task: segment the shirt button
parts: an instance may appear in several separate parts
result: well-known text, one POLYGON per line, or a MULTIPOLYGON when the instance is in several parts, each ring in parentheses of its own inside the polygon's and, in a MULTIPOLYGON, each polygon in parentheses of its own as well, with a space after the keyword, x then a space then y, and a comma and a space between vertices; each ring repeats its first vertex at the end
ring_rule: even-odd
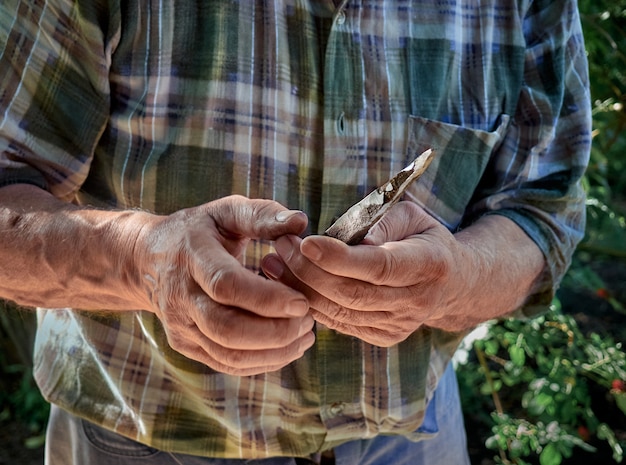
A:
POLYGON ((330 413, 332 416, 336 416, 341 415, 344 410, 345 406, 346 405, 342 402, 336 402, 332 404, 331 405, 329 409, 330 413))
POLYGON ((342 25, 345 23, 346 17, 344 10, 340 10, 337 14, 336 18, 336 22, 338 25, 342 25))

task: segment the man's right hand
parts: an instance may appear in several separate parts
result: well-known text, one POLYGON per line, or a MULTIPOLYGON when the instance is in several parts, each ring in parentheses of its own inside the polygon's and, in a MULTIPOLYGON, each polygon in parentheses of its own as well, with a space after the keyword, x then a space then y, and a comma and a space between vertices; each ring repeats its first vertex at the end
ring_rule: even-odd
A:
POLYGON ((0 297, 12 300, 23 306, 51 308, 65 307, 101 311, 147 310, 155 313, 163 324, 171 348, 220 372, 237 375, 250 375, 279 369, 300 357, 314 343, 313 324, 306 298, 300 293, 279 282, 268 280, 245 268, 239 260, 250 239, 274 240, 285 234, 300 234, 307 225, 304 213, 289 211, 276 202, 232 196, 163 217, 140 211, 110 211, 81 207, 59 200, 36 186, 19 184, 0 188, 0 297))
POLYGON ((244 268, 239 260, 250 238, 275 239, 286 234, 300 234, 307 225, 304 213, 286 210, 274 201, 251 200, 238 196, 231 196, 201 206, 181 211, 166 217, 157 217, 145 224, 137 238, 134 256, 140 272, 141 291, 148 300, 143 307, 153 310, 163 323, 170 345, 176 350, 221 372, 239 375, 247 375, 279 369, 300 357, 314 343, 313 320, 308 313, 308 302, 303 295, 282 284, 264 278, 244 268))

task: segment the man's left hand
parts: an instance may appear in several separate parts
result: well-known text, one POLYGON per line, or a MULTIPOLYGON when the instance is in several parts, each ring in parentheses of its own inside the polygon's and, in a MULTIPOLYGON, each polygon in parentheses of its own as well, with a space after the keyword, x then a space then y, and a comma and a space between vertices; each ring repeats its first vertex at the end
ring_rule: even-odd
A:
MULTIPOLYGON (((290 235, 279 238, 276 243, 277 255, 267 255, 262 266, 266 275, 283 282, 305 294, 309 300, 312 314, 317 321, 328 327, 378 346, 388 347, 402 341, 422 325, 457 331, 470 328, 478 323, 514 310, 524 301, 543 263, 541 252, 516 225, 504 217, 493 215, 459 235, 453 235, 440 223, 412 202, 400 202, 372 230, 360 245, 349 246, 335 239, 323 236, 310 236, 304 239, 290 235), (531 261, 522 278, 513 274, 497 277, 510 265, 504 261, 511 258, 501 251, 508 244, 514 254, 521 256, 531 250, 531 261), (490 241, 503 236, 501 246, 490 241)), ((521 257, 520 261, 527 262, 529 257, 521 257)))

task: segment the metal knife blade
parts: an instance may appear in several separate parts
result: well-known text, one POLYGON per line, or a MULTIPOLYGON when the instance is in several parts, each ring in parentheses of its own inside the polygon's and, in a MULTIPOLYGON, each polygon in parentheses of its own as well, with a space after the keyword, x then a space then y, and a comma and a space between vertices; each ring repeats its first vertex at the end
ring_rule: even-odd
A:
POLYGON ((403 195, 407 188, 423 174, 430 164, 435 154, 435 150, 429 149, 417 156, 413 162, 393 177, 350 208, 342 215, 325 231, 325 235, 336 238, 350 245, 355 245, 362 241, 368 232, 403 195))

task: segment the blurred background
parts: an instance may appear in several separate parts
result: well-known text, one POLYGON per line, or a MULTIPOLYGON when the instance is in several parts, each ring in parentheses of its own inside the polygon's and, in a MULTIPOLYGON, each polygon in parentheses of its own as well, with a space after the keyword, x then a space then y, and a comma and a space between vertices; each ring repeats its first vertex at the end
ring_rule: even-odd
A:
MULTIPOLYGON (((626 0, 579 0, 589 60, 594 126, 591 162, 585 178, 588 224, 585 238, 578 248, 570 270, 549 312, 531 321, 514 320, 488 323, 480 327, 466 342, 455 360, 466 420, 472 465, 513 464, 557 465, 561 464, 622 463, 626 443, 626 316, 626 0)), ((34 465, 43 463, 44 433, 49 407, 41 397, 32 377, 31 360, 35 321, 34 313, 0 301, 0 465, 34 465)))

